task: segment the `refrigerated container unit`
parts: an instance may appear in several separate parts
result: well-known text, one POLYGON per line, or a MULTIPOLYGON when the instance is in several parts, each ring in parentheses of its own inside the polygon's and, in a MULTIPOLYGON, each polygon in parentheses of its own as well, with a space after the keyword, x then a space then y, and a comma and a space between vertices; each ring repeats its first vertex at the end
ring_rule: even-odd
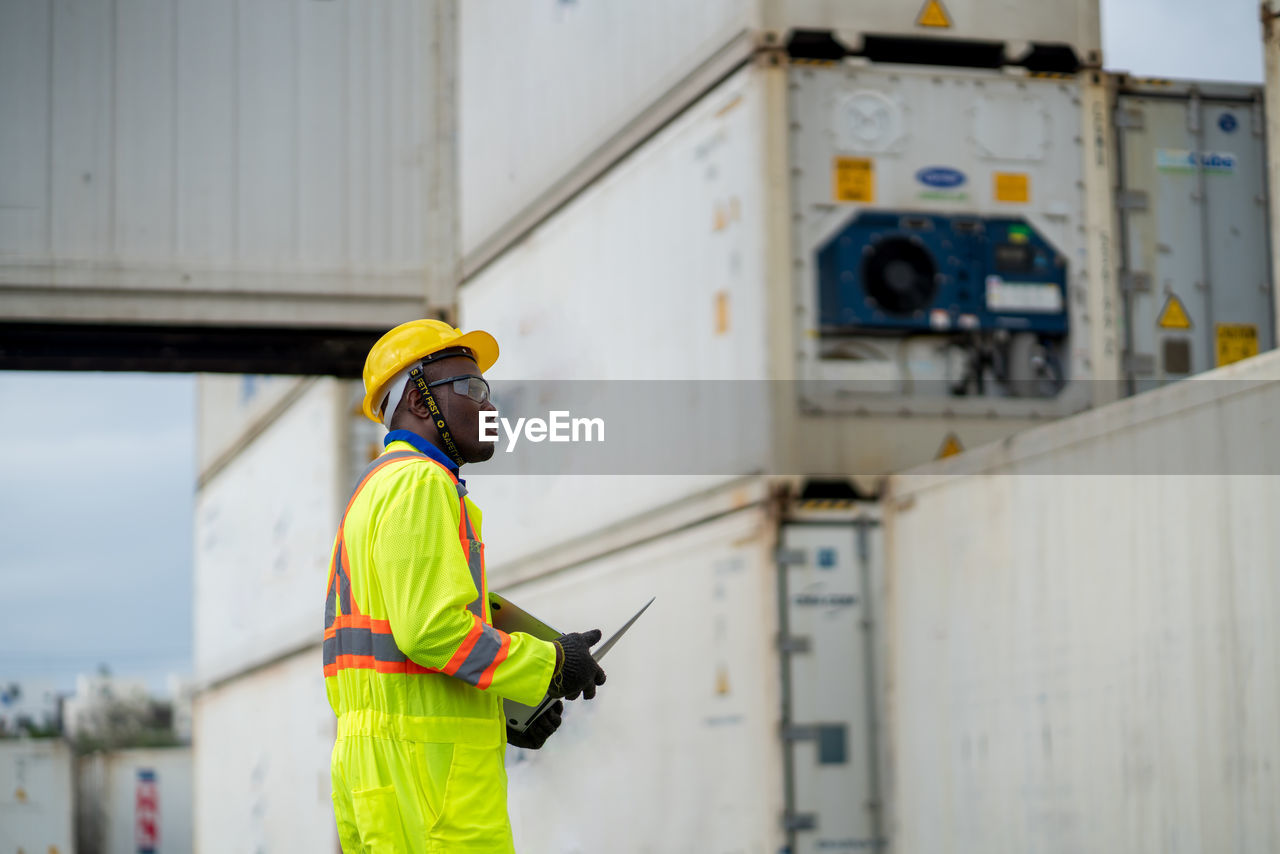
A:
POLYGON ((672 477, 632 478, 624 491, 584 475, 604 472, 568 455, 549 481, 515 455, 498 459, 507 478, 476 471, 476 496, 499 523, 486 531, 497 549, 531 553, 631 518, 673 500, 750 473, 854 474, 872 479, 932 459, 942 451, 988 442, 1108 399, 1119 376, 1119 313, 1114 271, 1112 165, 1105 79, 1101 74, 1068 75, 845 62, 801 64, 765 57, 734 74, 463 285, 458 296, 463 324, 491 329, 504 353, 491 374, 499 397, 540 399, 569 389, 563 382, 684 381, 677 414, 697 430, 670 443, 687 465, 672 477), (758 398, 724 391, 758 383, 758 398))

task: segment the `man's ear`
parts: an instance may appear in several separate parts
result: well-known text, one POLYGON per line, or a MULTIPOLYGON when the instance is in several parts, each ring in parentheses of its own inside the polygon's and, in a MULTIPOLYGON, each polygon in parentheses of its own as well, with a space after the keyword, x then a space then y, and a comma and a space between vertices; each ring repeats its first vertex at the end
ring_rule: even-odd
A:
POLYGON ((420 391, 415 387, 410 387, 407 391, 405 399, 406 409, 418 418, 426 420, 431 420, 431 415, 420 391))

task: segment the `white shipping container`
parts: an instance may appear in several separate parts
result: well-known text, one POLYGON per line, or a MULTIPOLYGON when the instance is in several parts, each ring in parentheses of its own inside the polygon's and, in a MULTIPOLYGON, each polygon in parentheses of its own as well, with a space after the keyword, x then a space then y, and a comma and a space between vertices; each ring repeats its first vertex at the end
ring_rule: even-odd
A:
POLYGON ((1006 442, 893 478, 885 508, 887 695, 890 830, 895 852, 1080 851, 1273 851, 1280 847, 1280 731, 1280 682, 1275 664, 1280 584, 1275 519, 1280 512, 1280 462, 1271 428, 1280 412, 1280 354, 1270 354, 1014 437, 1006 442))
MULTIPOLYGON (((299 395, 290 394, 218 467, 205 470, 196 500, 194 653, 197 684, 204 685, 227 678, 318 641, 322 635, 324 585, 336 527, 354 479, 372 451, 368 443, 381 429, 353 410, 359 384, 329 379, 301 380, 299 395)), ((222 415, 214 415, 213 425, 221 424, 222 415)), ((231 380, 211 386, 235 385, 231 380)))
POLYGON ((35 740, 0 740, 0 843, 6 851, 26 851, 53 854, 71 854, 74 850, 74 757, 68 744, 61 740, 47 739, 35 740))
POLYGON ((473 271, 538 222, 759 49, 781 50, 798 30, 832 33, 844 48, 860 53, 866 36, 994 43, 997 58, 1019 63, 1033 46, 1065 46, 1085 65, 1100 66, 1099 5, 1093 0, 1021 5, 1007 0, 949 0, 941 4, 895 0, 838 4, 816 0, 716 0, 712 2, 524 3, 511 0, 470 0, 460 5, 460 155, 462 208, 461 241, 468 268, 473 271))
POLYGON ((1267 431, 1280 413, 1280 354, 1270 354, 1044 427, 892 479, 883 505, 781 499, 786 481, 759 479, 736 512, 702 499, 673 506, 662 531, 640 521, 576 544, 576 554, 522 563, 503 592, 560 628, 600 625, 607 633, 652 594, 658 601, 603 663, 610 677, 593 702, 570 704, 561 730, 538 753, 511 752, 511 801, 518 842, 530 850, 586 850, 603 838, 618 852, 892 850, 896 853, 1012 851, 1274 851, 1278 844, 1280 683, 1273 665, 1280 583, 1272 569, 1280 556, 1272 521, 1280 509, 1280 457, 1267 431), (592 810, 585 814, 562 795, 567 790, 591 792, 592 810))
POLYGON ((196 700, 194 749, 195 769, 195 851, 204 854, 232 851, 249 851, 273 854, 304 852, 339 852, 330 792, 329 761, 336 732, 335 719, 324 694, 321 648, 319 644, 301 653, 199 695, 196 700))
POLYGON ((780 525, 761 483, 755 484, 754 503, 718 516, 715 502, 693 501, 681 505, 683 526, 646 542, 639 527, 630 529, 631 544, 615 550, 596 540, 600 553, 544 572, 504 592, 515 601, 565 631, 599 626, 608 634, 653 595, 657 600, 603 663, 609 678, 594 701, 568 703, 561 729, 538 753, 509 749, 510 809, 518 850, 589 851, 608 838, 610 851, 741 852, 876 850, 879 846, 876 769, 871 747, 873 670, 868 638, 870 565, 858 548, 874 514, 780 525), (589 811, 565 792, 591 793, 589 811))
POLYGON ((429 289, 432 176, 436 155, 434 5, 405 0, 385 3, 205 3, 194 0, 95 0, 77 3, 6 3, 0 6, 0 264, 0 314, 10 321, 382 328, 453 302, 448 282, 429 289))
MULTIPOLYGON (((736 73, 463 286, 458 297, 463 324, 493 331, 504 353, 492 372, 499 404, 530 386, 553 410, 568 381, 612 395, 635 379, 668 382, 679 403, 663 403, 663 422, 683 431, 656 450, 650 478, 631 476, 622 490, 587 456, 566 455, 552 473, 538 466, 528 445, 475 470, 473 495, 487 511, 486 535, 495 564, 549 549, 693 493, 760 472, 875 476, 929 460, 953 441, 963 447, 993 441, 1044 418, 1080 410, 1112 390, 1088 377, 1119 378, 1113 273, 1106 264, 1111 209, 1109 146, 1082 143, 1106 131, 1105 88, 1097 81, 915 67, 846 65, 780 67, 764 63, 736 73), (1060 316, 1070 329, 1061 352, 1068 383, 1057 397, 1015 397, 992 381, 987 392, 962 397, 936 392, 955 376, 938 334, 830 338, 823 332, 817 296, 817 253, 857 216, 880 211, 905 219, 1016 221, 1044 237, 1064 266, 1060 316), (857 199, 833 197, 834 171, 851 156, 870 171, 869 190, 857 199), (959 189, 938 193, 918 176, 941 165, 963 181, 959 189), (995 179, 1012 173, 1026 193, 1000 198, 995 179), (839 348, 859 347, 856 360, 839 348)), ((657 382, 634 386, 637 395, 661 395, 657 382)), ((645 422, 649 413, 633 406, 630 420, 645 422)))
POLYGON ((138 748, 91 754, 77 761, 77 834, 82 846, 102 854, 135 854, 140 847, 150 847, 160 854, 191 854, 194 845, 192 748, 188 747, 169 748, 138 748))
POLYGON ((296 376, 200 374, 197 379, 197 470, 202 478, 216 467, 227 462, 264 427, 270 424, 290 402, 298 397, 309 385, 309 380, 296 376))

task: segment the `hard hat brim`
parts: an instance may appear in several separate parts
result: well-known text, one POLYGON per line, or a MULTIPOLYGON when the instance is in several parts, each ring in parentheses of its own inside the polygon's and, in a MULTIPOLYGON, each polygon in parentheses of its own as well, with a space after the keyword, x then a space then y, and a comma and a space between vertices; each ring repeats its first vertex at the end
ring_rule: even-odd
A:
POLYGON ((475 330, 464 334, 448 344, 449 348, 460 347, 468 348, 475 353, 477 365, 481 372, 487 372, 496 362, 499 355, 499 350, 497 342, 488 332, 481 330, 475 330))

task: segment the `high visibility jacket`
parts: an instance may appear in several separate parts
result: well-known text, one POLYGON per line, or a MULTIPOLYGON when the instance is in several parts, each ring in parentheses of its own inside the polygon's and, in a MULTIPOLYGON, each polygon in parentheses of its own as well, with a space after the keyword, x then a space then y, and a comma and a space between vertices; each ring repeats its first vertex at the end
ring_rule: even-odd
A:
POLYGON ((504 696, 535 706, 546 693, 555 665, 555 646, 522 633, 505 634, 491 626, 481 533, 481 514, 451 470, 404 442, 392 442, 361 478, 347 506, 333 547, 325 611, 324 670, 327 695, 339 723, 331 767, 336 820, 344 852, 512 852, 506 804, 504 696))

